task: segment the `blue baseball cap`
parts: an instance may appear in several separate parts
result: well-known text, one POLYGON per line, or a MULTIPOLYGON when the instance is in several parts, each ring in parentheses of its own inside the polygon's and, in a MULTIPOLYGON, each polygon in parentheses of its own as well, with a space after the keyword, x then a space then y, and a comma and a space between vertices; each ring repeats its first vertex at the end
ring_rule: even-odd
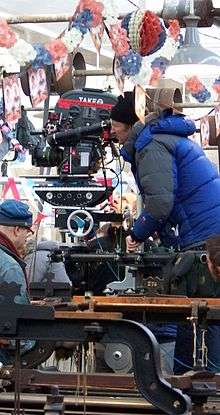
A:
POLYGON ((9 199, 7 199, 0 204, 0 225, 11 226, 30 227, 32 226, 32 222, 33 216, 31 212, 28 205, 24 203, 19 200, 9 199))

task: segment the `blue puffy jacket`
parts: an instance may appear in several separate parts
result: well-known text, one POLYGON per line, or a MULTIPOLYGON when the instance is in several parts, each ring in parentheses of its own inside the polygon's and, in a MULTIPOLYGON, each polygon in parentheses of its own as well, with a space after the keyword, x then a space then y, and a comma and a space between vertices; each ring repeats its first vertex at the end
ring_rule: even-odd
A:
POLYGON ((201 147, 187 137, 193 134, 196 128, 193 121, 181 115, 172 115, 169 111, 165 111, 159 116, 141 129, 140 124, 133 127, 131 135, 124 145, 121 152, 125 160, 130 162, 132 170, 144 201, 144 209, 136 221, 132 233, 132 239, 142 242, 156 231, 160 231, 168 222, 175 227, 178 225, 180 247, 184 248, 196 243, 202 243, 210 237, 216 234, 220 234, 220 178, 216 168, 205 155, 201 147))

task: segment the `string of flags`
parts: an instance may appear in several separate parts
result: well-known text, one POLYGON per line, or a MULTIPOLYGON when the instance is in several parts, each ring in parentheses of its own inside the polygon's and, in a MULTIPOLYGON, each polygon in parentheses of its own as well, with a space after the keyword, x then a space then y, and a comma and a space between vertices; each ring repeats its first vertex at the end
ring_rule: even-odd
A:
MULTIPOLYGON (((164 21, 153 12, 148 10, 144 11, 139 9, 126 15, 123 19, 119 19, 119 13, 116 2, 112 0, 79 0, 68 27, 58 39, 53 39, 45 44, 36 43, 32 45, 20 38, 7 23, 5 19, 0 19, 0 67, 8 73, 12 72, 12 68, 15 63, 21 67, 26 67, 28 78, 31 104, 34 108, 44 101, 48 95, 46 73, 45 69, 47 65, 54 65, 57 81, 70 69, 71 64, 70 53, 76 53, 86 34, 89 33, 98 52, 101 48, 104 34, 107 33, 113 50, 115 54, 114 65, 114 73, 119 89, 123 93, 125 79, 128 78, 135 84, 143 87, 156 86, 165 73, 175 53, 181 44, 180 26, 177 20, 170 20, 168 29, 165 25, 164 21)), ((15 74, 3 78, 3 89, 6 121, 13 127, 21 115, 21 101, 20 94, 21 88, 19 74, 15 74)), ((210 99, 211 93, 196 75, 186 80, 186 88, 198 102, 205 102, 210 99)), ((220 91, 220 78, 213 80, 213 90, 219 97, 220 91)))

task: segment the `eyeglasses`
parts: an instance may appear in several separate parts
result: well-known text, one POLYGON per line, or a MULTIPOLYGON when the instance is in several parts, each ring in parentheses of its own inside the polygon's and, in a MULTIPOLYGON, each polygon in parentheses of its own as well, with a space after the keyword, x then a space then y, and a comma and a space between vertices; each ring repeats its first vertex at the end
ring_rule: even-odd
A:
POLYGON ((20 228, 28 230, 26 231, 32 234, 36 233, 32 230, 32 228, 28 226, 20 226, 20 228))

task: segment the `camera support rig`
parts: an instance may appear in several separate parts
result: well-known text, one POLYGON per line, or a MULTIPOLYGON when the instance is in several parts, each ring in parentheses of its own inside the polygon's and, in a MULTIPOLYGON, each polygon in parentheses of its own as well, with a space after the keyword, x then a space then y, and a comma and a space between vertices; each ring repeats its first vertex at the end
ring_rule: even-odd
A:
MULTIPOLYGON (((182 415, 203 413, 217 414, 214 409, 209 412, 203 406, 209 396, 217 396, 220 384, 219 374, 212 374, 203 370, 190 373, 183 376, 173 376, 166 381, 161 374, 159 363, 158 344, 150 331, 143 325, 126 319, 129 313, 139 310, 140 315, 145 311, 150 321, 173 321, 184 322, 192 319, 197 324, 201 324, 205 321, 214 324, 218 324, 220 312, 220 304, 218 299, 194 299, 169 297, 160 299, 141 297, 113 297, 96 297, 91 299, 92 304, 84 297, 84 312, 82 306, 83 298, 75 297, 66 312, 65 305, 57 311, 47 305, 22 305, 14 303, 14 298, 17 294, 18 286, 13 283, 3 283, 0 288, 3 295, 0 307, 0 336, 9 339, 15 339, 17 343, 24 339, 37 340, 39 356, 35 355, 36 365, 38 362, 37 357, 42 355, 42 345, 48 344, 51 352, 51 346, 57 341, 79 342, 84 344, 88 342, 119 343, 127 345, 132 353, 135 383, 138 390, 145 399, 167 414, 182 415), (191 401, 189 395, 192 399, 193 405, 191 408, 191 401), (185 390, 186 395, 180 391, 185 390), (164 309, 164 313, 160 312, 164 309)), ((0 371, 0 378, 16 384, 18 375, 21 389, 33 388, 42 385, 49 387, 59 385, 63 388, 70 388, 75 385, 78 374, 73 374, 46 372, 30 369, 33 365, 33 352, 28 352, 32 357, 32 365, 22 364, 22 356, 19 362, 21 367, 3 367, 0 371)), ((131 374, 129 378, 123 380, 124 387, 134 385, 131 374)), ((104 384, 108 384, 107 378, 104 384)), ((118 382, 116 377, 114 383, 118 382)))
POLYGON ((72 318, 55 318, 52 307, 46 306, 21 305, 13 302, 19 288, 16 284, 3 282, 0 286, 0 290, 3 294, 0 306, 0 337, 11 339, 18 341, 26 339, 32 340, 55 341, 69 341, 83 343, 91 342, 91 341, 107 343, 123 343, 128 345, 132 352, 135 379, 137 387, 143 397, 157 407, 165 411, 165 413, 172 415, 187 415, 190 410, 190 399, 179 390, 172 388, 170 384, 163 378, 159 365, 159 347, 154 336, 144 325, 131 321, 116 319, 113 317, 108 319, 104 316, 97 313, 92 313, 89 318, 85 316, 81 313, 72 318))

